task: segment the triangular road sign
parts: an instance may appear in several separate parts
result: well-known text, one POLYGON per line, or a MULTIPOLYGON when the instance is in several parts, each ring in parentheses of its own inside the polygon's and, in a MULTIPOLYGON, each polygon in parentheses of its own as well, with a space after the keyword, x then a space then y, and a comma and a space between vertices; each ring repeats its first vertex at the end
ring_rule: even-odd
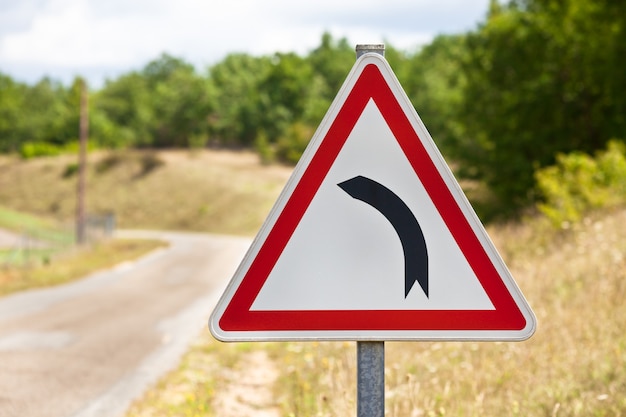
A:
POLYGON ((386 61, 381 55, 369 53, 359 58, 295 169, 290 179, 212 314, 209 325, 214 337, 226 341, 263 340, 522 340, 532 336, 536 325, 534 315, 386 61))

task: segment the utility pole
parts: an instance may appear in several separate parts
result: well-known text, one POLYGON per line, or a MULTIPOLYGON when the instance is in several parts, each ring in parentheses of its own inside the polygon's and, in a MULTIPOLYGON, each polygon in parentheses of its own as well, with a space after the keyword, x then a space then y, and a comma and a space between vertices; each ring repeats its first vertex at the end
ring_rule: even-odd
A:
POLYGON ((79 129, 79 150, 78 173, 76 216, 76 243, 80 245, 84 244, 86 240, 85 213, 86 172, 87 144, 89 124, 88 115, 88 90, 86 81, 81 78, 80 85, 80 106, 79 129))

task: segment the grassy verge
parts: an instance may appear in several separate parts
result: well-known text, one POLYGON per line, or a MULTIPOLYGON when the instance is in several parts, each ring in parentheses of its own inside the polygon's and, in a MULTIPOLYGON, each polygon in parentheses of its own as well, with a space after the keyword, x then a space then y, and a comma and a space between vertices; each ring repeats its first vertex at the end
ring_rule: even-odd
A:
MULTIPOLYGON (((386 416, 625 416, 626 412, 626 305, 626 244, 621 231, 626 220, 626 209, 587 218, 570 230, 547 233, 539 223, 493 227, 490 233, 538 317, 539 325, 537 332, 530 340, 518 343, 456 342, 391 342, 386 344, 386 416)), ((172 373, 141 402, 135 406, 132 416, 175 415, 191 416, 199 410, 208 410, 206 415, 215 415, 215 403, 224 393, 223 375, 237 369, 251 350, 263 350, 280 374, 273 386, 274 397, 285 416, 336 416, 355 415, 356 393, 356 343, 321 343, 221 344, 204 335, 204 340, 198 343, 185 358, 184 367, 172 373), (172 389, 171 381, 176 381, 179 396, 186 397, 184 407, 167 413, 172 389)))
MULTIPOLYGON (((247 353, 253 349, 261 347, 272 349, 276 344, 253 344, 249 343, 227 344, 220 343, 211 338, 207 331, 192 345, 181 361, 179 367, 164 378, 152 389, 148 391, 140 401, 135 402, 127 414, 128 417, 146 417, 159 416, 163 417, 198 416, 208 417, 215 416, 223 417, 233 415, 236 410, 226 410, 221 413, 215 406, 215 399, 227 389, 228 381, 233 378, 233 374, 245 366, 243 359, 247 353)), ((244 384, 249 381, 236 381, 244 384)))
POLYGON ((161 241, 143 240, 121 240, 113 239, 103 241, 94 245, 72 250, 60 256, 45 264, 41 264, 30 267, 7 266, 0 269, 0 295, 6 295, 11 293, 28 289, 57 285, 81 278, 95 271, 111 267, 123 261, 135 259, 159 247, 163 247, 167 244, 161 241))
POLYGON ((39 239, 53 242, 58 245, 67 245, 73 242, 74 237, 69 228, 64 228, 57 222, 49 218, 30 214, 10 209, 6 207, 0 206, 0 228, 19 233, 29 233, 39 239))
POLYGON ((16 232, 21 232, 24 230, 34 229, 47 230, 55 230, 56 226, 54 222, 44 218, 13 210, 0 206, 0 228, 2 228, 16 232))

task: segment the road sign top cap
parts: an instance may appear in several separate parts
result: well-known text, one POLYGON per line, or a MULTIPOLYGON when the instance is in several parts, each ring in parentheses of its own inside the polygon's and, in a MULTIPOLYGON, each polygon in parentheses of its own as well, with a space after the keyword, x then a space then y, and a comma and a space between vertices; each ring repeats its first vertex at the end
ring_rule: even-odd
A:
POLYGON ((384 56, 385 49, 385 45, 383 44, 358 44, 355 49, 357 58, 361 57, 363 55, 366 53, 371 53, 369 52, 377 53, 384 56))

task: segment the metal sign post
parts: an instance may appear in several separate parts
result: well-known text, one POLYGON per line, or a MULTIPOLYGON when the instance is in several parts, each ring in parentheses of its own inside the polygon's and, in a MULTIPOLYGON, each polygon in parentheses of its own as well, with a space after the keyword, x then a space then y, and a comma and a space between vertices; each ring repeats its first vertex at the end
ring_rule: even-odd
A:
MULTIPOLYGON (((384 341, 357 341, 357 417, 384 417, 384 341)), ((384 56, 384 44, 366 45, 356 45, 356 55, 357 59, 362 55, 369 52, 373 52, 384 56)))
POLYGON ((364 341, 359 341, 357 344, 357 417, 384 417, 384 342, 378 341, 374 342, 364 341))

